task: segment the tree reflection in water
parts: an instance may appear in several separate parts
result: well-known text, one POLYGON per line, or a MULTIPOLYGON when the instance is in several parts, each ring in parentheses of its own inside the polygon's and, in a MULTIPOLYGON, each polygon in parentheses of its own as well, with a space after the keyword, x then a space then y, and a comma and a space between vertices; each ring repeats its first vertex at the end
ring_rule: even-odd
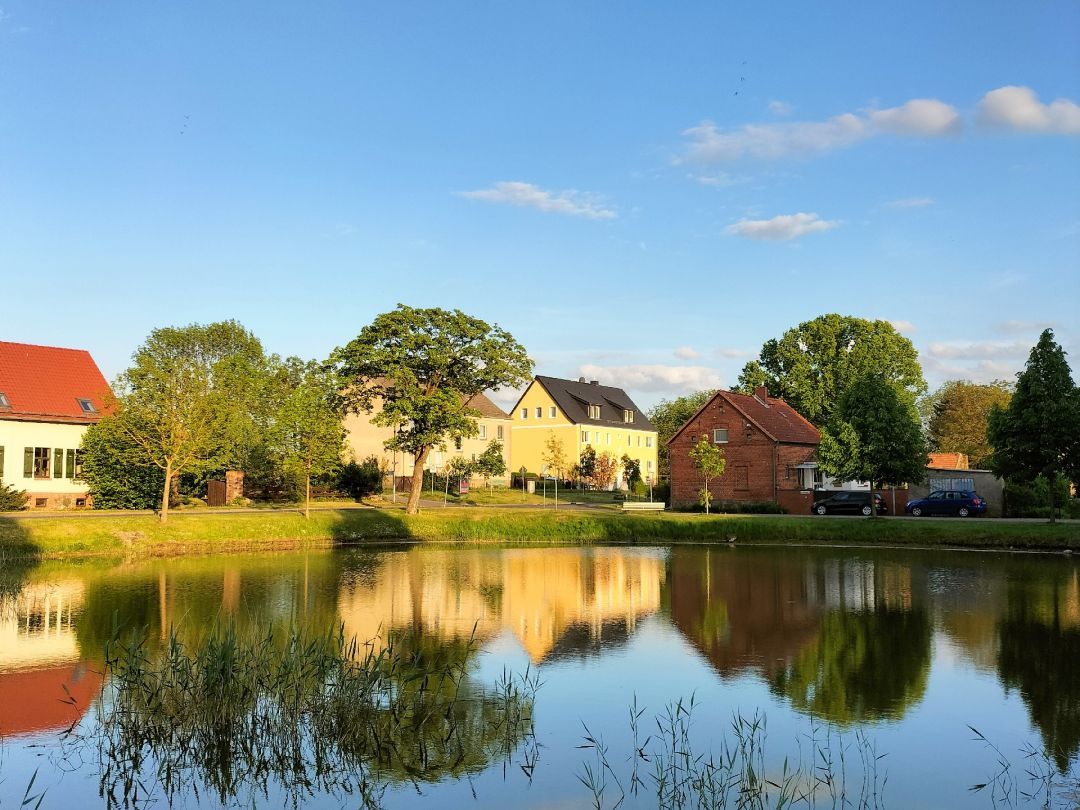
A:
POLYGON ((281 636, 271 628, 259 636, 239 632, 232 622, 189 645, 173 630, 157 652, 140 633, 110 644, 106 655, 107 687, 97 710, 97 723, 77 742, 96 751, 100 763, 101 793, 109 807, 142 807, 163 795, 170 804, 209 791, 223 804, 254 802, 280 790, 291 804, 318 793, 356 796, 366 808, 379 805, 385 785, 397 782, 419 783, 477 773, 499 758, 509 758, 522 742, 532 738, 532 704, 537 681, 526 676, 484 689, 469 675, 475 646, 472 638, 447 642, 415 634, 390 634, 376 646, 346 639, 342 630, 317 636, 298 629, 281 636))

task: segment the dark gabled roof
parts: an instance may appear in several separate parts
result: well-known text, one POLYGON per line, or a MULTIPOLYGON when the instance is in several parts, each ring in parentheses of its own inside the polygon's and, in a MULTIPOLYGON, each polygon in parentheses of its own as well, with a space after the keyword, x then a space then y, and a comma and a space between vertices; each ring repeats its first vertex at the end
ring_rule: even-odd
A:
POLYGON ((0 419, 70 423, 93 423, 99 421, 106 408, 109 387, 88 351, 0 341, 0 392, 5 395, 6 405, 0 402, 0 419), (91 402, 91 409, 84 409, 80 404, 80 399, 91 402))
POLYGON ((478 411, 482 418, 509 419, 510 417, 496 405, 482 392, 471 397, 464 403, 467 408, 478 411))
POLYGON ((570 380, 538 375, 534 380, 542 385, 565 415, 575 424, 592 425, 603 425, 635 430, 656 431, 654 427, 645 415, 622 389, 579 380, 570 380), (600 405, 600 419, 589 419, 588 405, 600 405), (633 422, 624 422, 624 410, 633 412, 633 422))
POLYGON ((713 405, 719 397, 738 411, 770 438, 777 442, 816 445, 820 443, 820 431, 782 399, 769 397, 762 391, 754 395, 746 395, 720 390, 669 439, 669 444, 687 428, 701 413, 713 405))

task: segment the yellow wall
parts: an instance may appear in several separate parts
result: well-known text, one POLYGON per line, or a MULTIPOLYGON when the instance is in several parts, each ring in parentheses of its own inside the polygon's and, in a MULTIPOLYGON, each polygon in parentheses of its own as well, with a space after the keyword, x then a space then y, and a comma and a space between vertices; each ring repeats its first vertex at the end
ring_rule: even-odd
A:
POLYGON ((52 478, 53 450, 57 448, 64 450, 64 464, 67 465, 67 450, 79 448, 87 426, 83 424, 63 424, 0 419, 0 447, 4 447, 4 461, 0 476, 4 483, 31 494, 30 508, 35 507, 34 496, 50 496, 50 508, 63 507, 65 498, 74 506, 74 497, 84 497, 88 491, 85 483, 67 478, 65 469, 63 478, 52 478), (44 447, 50 449, 50 478, 23 478, 24 451, 26 447, 44 447))
MULTIPOLYGON (((562 440, 568 466, 576 464, 585 448, 591 445, 598 454, 609 453, 619 461, 624 454, 640 462, 642 479, 656 481, 657 469, 657 435, 655 431, 645 431, 617 425, 581 423, 575 424, 564 414, 541 384, 535 381, 528 388, 511 415, 513 436, 510 470, 517 471, 524 467, 530 472, 540 474, 546 465, 543 459, 546 443, 553 434, 562 440), (588 433, 588 442, 583 436, 588 433)), ((620 486, 622 480, 620 468, 620 486)))

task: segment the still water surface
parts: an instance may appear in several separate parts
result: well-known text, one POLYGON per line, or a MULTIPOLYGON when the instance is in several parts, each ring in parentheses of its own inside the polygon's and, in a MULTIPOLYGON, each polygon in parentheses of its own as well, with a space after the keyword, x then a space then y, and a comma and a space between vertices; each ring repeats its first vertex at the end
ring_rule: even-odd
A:
MULTIPOLYGON (((230 617, 241 628, 302 626, 321 631, 337 624, 363 641, 397 628, 418 633, 432 646, 457 650, 474 634, 479 651, 468 666, 471 682, 492 685, 504 670, 537 672, 542 683, 535 697, 535 735, 512 752, 414 782, 391 775, 383 803, 388 807, 592 807, 593 795, 578 781, 594 752, 579 748, 587 731, 602 735, 614 767, 605 807, 619 799, 614 775, 628 788, 629 709, 635 699, 650 733, 666 703, 694 695, 693 736, 698 751, 718 747, 734 715, 764 714, 769 768, 805 749, 808 734, 839 733, 850 744, 861 731, 882 757, 885 807, 991 807, 989 796, 968 790, 995 772, 996 757, 967 727, 975 726, 1023 770, 1025 745, 1049 752, 1054 769, 1072 770, 1080 744, 1080 566, 1063 557, 928 551, 674 546, 663 548, 396 548, 155 560, 132 563, 50 563, 0 576, 0 808, 16 807, 35 768, 47 807, 101 807, 97 760, 62 743, 69 726, 93 740, 105 644, 115 625, 146 628, 151 646, 165 638, 171 625, 190 633, 230 617)), ((299 802, 305 808, 357 806, 357 798, 314 791, 299 802)), ((225 804, 279 806, 289 798, 270 785, 266 796, 241 795, 225 804)), ((216 806, 216 801, 194 784, 177 803, 216 806)), ((652 807, 657 801, 647 791, 626 797, 623 807, 652 807)))

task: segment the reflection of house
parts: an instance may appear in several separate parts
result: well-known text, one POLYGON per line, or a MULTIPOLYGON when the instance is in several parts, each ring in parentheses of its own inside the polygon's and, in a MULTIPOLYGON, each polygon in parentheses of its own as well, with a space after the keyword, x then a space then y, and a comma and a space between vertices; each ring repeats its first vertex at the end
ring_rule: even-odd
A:
MULTIPOLYGON (((459 439, 449 438, 445 450, 435 450, 428 457, 426 469, 441 472, 451 457, 460 456, 474 460, 492 443, 497 441, 502 444, 504 460, 509 467, 511 434, 510 427, 510 418, 484 394, 478 394, 465 401, 465 407, 477 413, 478 436, 459 439)), ((411 477, 414 460, 412 454, 394 453, 386 449, 384 445, 393 435, 393 428, 373 425, 371 419, 380 406, 377 401, 373 413, 349 413, 345 419, 347 449, 357 461, 361 461, 370 456, 378 458, 385 470, 396 470, 396 476, 411 477)), ((506 483, 505 477, 501 482, 497 479, 492 479, 492 483, 506 483)))
POLYGON ((81 582, 66 581, 44 585, 28 585, 16 596, 0 601, 0 737, 66 728, 82 716, 99 693, 102 683, 101 675, 80 661, 72 618, 82 605, 84 588, 81 582))
MULTIPOLYGON (((546 444, 552 436, 561 441, 568 468, 575 465, 586 448, 591 447, 599 454, 608 453, 618 461, 625 455, 639 462, 642 479, 647 482, 657 480, 657 432, 645 415, 622 389, 600 385, 598 381, 588 381, 583 377, 575 381, 537 375, 512 410, 513 440, 511 468, 515 471, 524 468, 531 473, 543 473, 548 466, 544 459, 546 444)), ((621 464, 616 484, 622 485, 621 464)), ((569 470, 561 470, 561 475, 566 476, 569 470)))
POLYGON ((815 453, 821 438, 818 430, 781 399, 770 398, 765 387, 759 387, 752 396, 720 390, 668 441, 671 461, 671 498, 673 506, 697 504, 703 484, 701 475, 690 459, 690 450, 703 438, 725 450, 726 472, 709 486, 715 500, 775 502, 793 512, 808 512, 813 496, 812 490, 819 479, 815 453))
POLYGON ((475 630, 478 640, 489 639, 505 629, 511 632, 536 664, 555 656, 581 654, 632 634, 640 617, 658 610, 665 565, 661 556, 635 550, 604 550, 550 549, 539 555, 532 551, 474 552, 416 549, 399 554, 387 555, 377 578, 368 583, 345 583, 339 598, 339 608, 347 635, 367 640, 393 629, 411 628, 443 638, 466 638, 475 630))
POLYGON ((0 342, 0 478, 7 484, 30 493, 30 508, 63 508, 86 505, 87 489, 80 479, 79 447, 86 428, 100 419, 109 387, 87 351, 5 342, 0 342))

